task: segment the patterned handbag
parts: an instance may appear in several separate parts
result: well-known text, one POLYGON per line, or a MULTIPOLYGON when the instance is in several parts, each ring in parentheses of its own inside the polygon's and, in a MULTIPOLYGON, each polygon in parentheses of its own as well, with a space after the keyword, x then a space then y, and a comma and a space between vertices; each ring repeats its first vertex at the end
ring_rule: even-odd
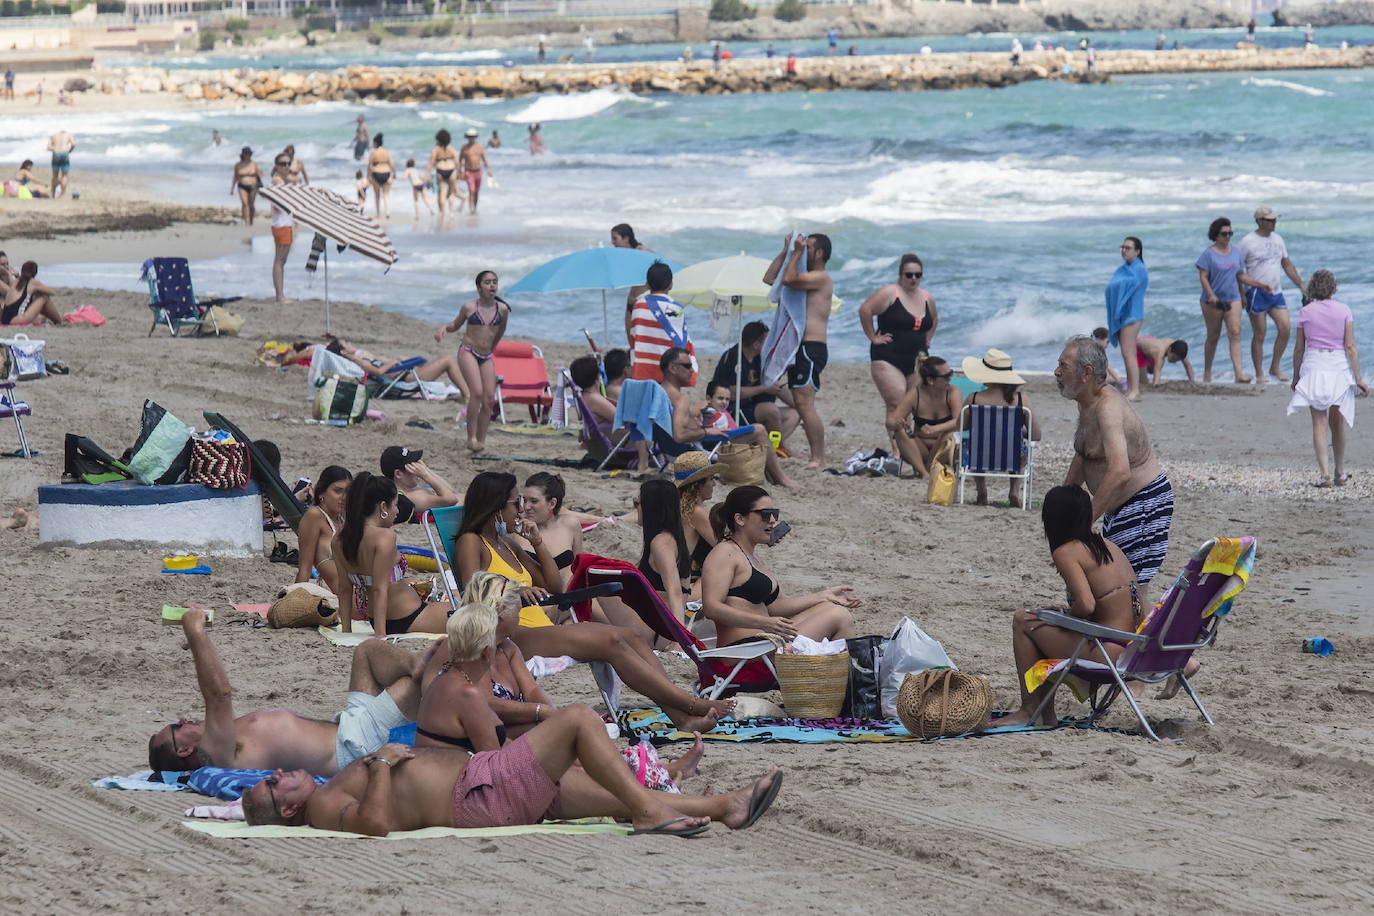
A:
POLYGON ((193 440, 188 477, 189 482, 219 489, 245 489, 251 477, 251 460, 246 444, 238 442, 229 443, 198 439, 193 440))

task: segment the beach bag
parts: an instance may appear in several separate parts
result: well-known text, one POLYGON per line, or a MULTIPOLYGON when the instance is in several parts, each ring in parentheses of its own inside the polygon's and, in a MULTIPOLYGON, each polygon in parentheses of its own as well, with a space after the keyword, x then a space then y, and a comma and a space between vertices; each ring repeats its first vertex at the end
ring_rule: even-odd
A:
POLYGON ((245 443, 196 439, 192 441, 188 475, 188 482, 218 489, 245 489, 251 477, 251 457, 245 443))
POLYGON ((63 481, 72 483, 99 484, 128 479, 130 475, 125 470, 125 466, 102 449, 92 439, 69 433, 65 435, 63 481))
POLYGON ((318 421, 350 425, 360 422, 366 415, 369 399, 366 385, 358 381, 334 376, 317 379, 312 415, 318 421))
POLYGON ((237 313, 229 311, 221 306, 212 306, 208 311, 207 320, 212 328, 217 328, 220 333, 231 336, 237 336, 244 322, 242 316, 237 313))
POLYGON ((921 739, 962 735, 978 729, 986 722, 991 711, 993 698, 989 682, 984 678, 953 670, 932 670, 906 676, 899 691, 897 702, 897 714, 911 736, 921 739))
POLYGON ((733 486, 748 485, 764 485, 766 457, 762 447, 753 443, 730 442, 721 446, 717 451, 718 464, 721 469, 721 476, 724 481, 733 486))
POLYGON ((806 655, 777 651, 773 658, 785 710, 790 718, 825 719, 839 717, 847 688, 850 657, 847 651, 831 655, 806 655))
POLYGON ((880 668, 881 708, 883 718, 891 718, 897 715, 897 696, 906 675, 934 668, 956 668, 940 643, 928 635, 908 617, 903 617, 898 623, 891 636, 883 645, 880 668))
POLYGON ((849 663, 847 688, 840 714, 844 718, 867 719, 882 719, 881 703, 880 670, 884 637, 876 635, 846 639, 849 663))
POLYGON ((947 438, 934 453, 929 468, 929 480, 927 496, 928 505, 951 506, 953 499, 956 481, 953 466, 956 445, 953 438, 947 438))
POLYGON ((144 401, 140 434, 126 461, 130 474, 144 485, 176 483, 182 479, 189 465, 192 429, 156 403, 149 399, 144 401))
POLYGON ((270 606, 267 619, 270 628, 290 628, 324 626, 333 626, 339 623, 338 613, 324 598, 310 590, 294 587, 283 590, 270 606))
POLYGON ((48 375, 44 356, 45 340, 30 340, 26 334, 16 333, 13 339, 0 340, 9 355, 9 366, 3 378, 13 381, 32 380, 48 375))

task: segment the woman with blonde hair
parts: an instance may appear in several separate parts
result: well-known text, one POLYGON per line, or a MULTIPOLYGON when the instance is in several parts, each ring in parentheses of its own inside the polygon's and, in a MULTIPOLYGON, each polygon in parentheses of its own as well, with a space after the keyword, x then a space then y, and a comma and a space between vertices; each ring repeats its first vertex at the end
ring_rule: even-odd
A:
POLYGON ((1291 416, 1307 406, 1311 413, 1313 443, 1320 475, 1317 487, 1343 486, 1349 479, 1344 472, 1346 427, 1354 428, 1354 391, 1367 396, 1369 391, 1361 376, 1353 328, 1353 316, 1349 307, 1333 298, 1337 290, 1336 280, 1329 270, 1317 270, 1309 278, 1306 293, 1310 300, 1299 312, 1294 353, 1292 396, 1286 412, 1291 416), (1328 468, 1327 454, 1328 429, 1334 456, 1334 480, 1328 468))
POLYGON ((708 453, 701 451, 690 451, 678 457, 673 464, 674 479, 678 490, 679 509, 686 546, 690 559, 691 576, 693 580, 700 577, 702 565, 716 543, 706 502, 713 496, 715 484, 721 473, 720 467, 712 462, 708 453))

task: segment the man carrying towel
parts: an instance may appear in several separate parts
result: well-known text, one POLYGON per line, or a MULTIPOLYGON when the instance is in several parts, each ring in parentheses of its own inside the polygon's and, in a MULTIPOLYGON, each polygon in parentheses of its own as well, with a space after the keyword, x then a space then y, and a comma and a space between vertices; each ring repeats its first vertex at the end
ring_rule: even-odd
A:
POLYGON ((600 717, 586 705, 574 704, 558 710, 531 730, 496 750, 473 753, 459 748, 417 747, 389 744, 347 766, 326 784, 317 787, 309 771, 281 769, 243 794, 244 816, 250 825, 274 824, 307 825, 320 829, 384 836, 391 832, 436 827, 475 828, 537 824, 540 820, 608 816, 632 821, 637 834, 687 837, 703 833, 714 819, 735 830, 751 827, 774 802, 784 777, 775 767, 752 785, 729 794, 694 796, 655 792, 640 785, 609 738, 600 717))
POLYGON ((413 654, 373 638, 361 644, 354 651, 346 707, 333 722, 310 719, 286 709, 266 709, 235 717, 232 706, 232 689, 219 655, 205 633, 205 612, 193 608, 181 619, 187 643, 194 660, 197 680, 205 703, 204 720, 181 719, 157 731, 149 740, 149 766, 156 771, 188 771, 204 766, 245 769, 298 769, 310 774, 329 776, 386 743, 391 729, 415 720, 419 701, 419 677, 431 652, 413 654))
MULTIPOLYGON (((1135 570, 1137 582, 1145 586, 1153 579, 1165 559, 1175 500, 1169 480, 1160 467, 1143 424, 1118 388, 1107 383, 1107 359, 1104 349, 1090 336, 1077 336, 1069 339, 1054 372, 1061 395, 1078 403, 1079 417, 1074 439, 1074 456, 1063 484, 1070 486, 1085 485, 1091 494, 1094 517, 1102 517, 1102 536, 1119 546, 1135 570)), ((1149 606, 1142 594, 1141 605, 1149 606)))
POLYGON ((821 374, 828 362, 828 323, 831 312, 833 281, 825 268, 832 254, 832 243, 826 235, 817 233, 804 237, 797 235, 790 253, 787 247, 773 260, 763 278, 764 283, 771 286, 782 269, 782 283, 790 289, 806 291, 806 316, 802 339, 792 364, 787 371, 787 384, 792 393, 793 404, 803 424, 810 452, 809 468, 824 467, 825 451, 823 422, 816 408, 816 397, 821 385, 821 374), (804 250, 807 258, 805 271, 800 270, 800 256, 804 250))
POLYGON ((382 475, 395 483, 398 491, 398 510, 396 523, 419 522, 418 516, 431 508, 456 506, 460 498, 456 491, 440 476, 428 468, 422 461, 423 450, 392 446, 384 450, 379 462, 382 475))

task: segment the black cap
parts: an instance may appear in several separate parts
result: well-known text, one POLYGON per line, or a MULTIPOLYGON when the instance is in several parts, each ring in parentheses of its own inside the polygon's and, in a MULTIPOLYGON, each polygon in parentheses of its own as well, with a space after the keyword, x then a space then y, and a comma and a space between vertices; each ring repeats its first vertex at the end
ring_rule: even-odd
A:
POLYGON ((402 469, 408 464, 422 460, 422 450, 396 446, 391 446, 384 450, 380 458, 380 468, 383 476, 389 479, 393 478, 396 471, 402 469))

